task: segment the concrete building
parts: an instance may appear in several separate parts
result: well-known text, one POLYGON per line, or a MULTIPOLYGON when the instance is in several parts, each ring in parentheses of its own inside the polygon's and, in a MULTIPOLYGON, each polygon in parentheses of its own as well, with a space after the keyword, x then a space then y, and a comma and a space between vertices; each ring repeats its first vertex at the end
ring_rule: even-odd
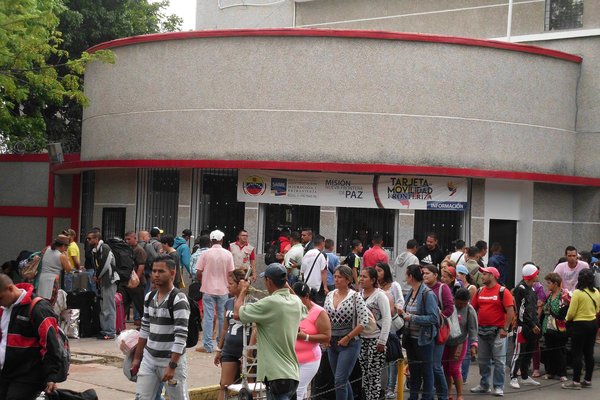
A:
POLYGON ((203 229, 221 228, 232 241, 235 231, 245 226, 260 252, 275 228, 307 226, 336 241, 338 252, 345 254, 349 242, 356 237, 368 242, 373 233, 380 232, 393 255, 402 250, 408 238, 424 239, 427 231, 439 232, 443 249, 449 249, 452 239, 500 241, 511 263, 510 280, 519 279, 521 263, 533 259, 549 271, 570 243, 583 250, 600 241, 600 50, 600 1, 572 1, 569 7, 557 7, 557 1, 445 1, 326 0, 237 3, 232 0, 198 1, 197 31, 126 38, 98 45, 91 50, 112 49, 118 61, 113 65, 92 64, 86 72, 85 88, 91 104, 84 112, 82 150, 79 157, 51 167, 55 175, 82 177, 81 231, 99 225, 110 235, 157 225, 173 234, 190 227, 196 235, 203 229))

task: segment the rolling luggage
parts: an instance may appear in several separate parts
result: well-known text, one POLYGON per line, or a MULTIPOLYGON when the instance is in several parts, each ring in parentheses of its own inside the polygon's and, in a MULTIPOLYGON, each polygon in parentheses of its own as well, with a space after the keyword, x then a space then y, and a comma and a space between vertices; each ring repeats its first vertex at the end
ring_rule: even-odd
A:
POLYGON ((126 329, 126 325, 125 312, 123 302, 123 297, 121 293, 117 292, 115 295, 116 323, 116 333, 119 334, 126 329))
POLYGON ((81 338, 96 336, 100 331, 100 321, 99 323, 100 306, 99 301, 95 293, 86 291, 80 291, 76 292, 70 293, 67 296, 67 309, 79 309, 80 311, 79 333, 81 338))

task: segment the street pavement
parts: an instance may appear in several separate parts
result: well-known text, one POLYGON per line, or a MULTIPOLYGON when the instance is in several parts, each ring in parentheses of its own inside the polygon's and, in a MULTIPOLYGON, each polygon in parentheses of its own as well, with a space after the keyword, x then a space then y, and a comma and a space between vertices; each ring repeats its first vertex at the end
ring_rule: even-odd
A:
MULTIPOLYGON (((58 386, 79 391, 92 388, 96 390, 100 400, 130 400, 135 398, 135 384, 127 380, 122 371, 122 363, 118 359, 122 359, 123 355, 114 341, 104 341, 92 338, 70 339, 72 353, 101 355, 108 357, 108 362, 104 363, 80 364, 72 364, 69 379, 58 386)), ((595 373, 594 388, 575 391, 561 389, 559 381, 553 380, 549 381, 538 379, 543 384, 539 387, 531 387, 523 386, 519 391, 508 387, 508 380, 505 386, 505 398, 509 398, 533 400, 563 400, 567 399, 590 400, 600 399, 600 375, 595 373)), ((188 388, 196 388, 219 384, 220 370, 213 365, 213 355, 197 352, 192 349, 188 349, 188 388)), ((468 382, 465 389, 465 399, 486 398, 492 399, 492 395, 476 395, 469 392, 470 388, 477 385, 479 378, 477 366, 471 366, 468 382)), ((600 346, 595 347, 596 371, 600 361, 600 346)))

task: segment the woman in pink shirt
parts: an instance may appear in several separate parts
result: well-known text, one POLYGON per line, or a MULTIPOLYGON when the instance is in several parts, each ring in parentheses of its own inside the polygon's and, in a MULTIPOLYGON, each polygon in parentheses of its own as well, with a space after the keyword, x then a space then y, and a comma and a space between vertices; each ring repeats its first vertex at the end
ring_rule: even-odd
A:
POLYGON ((321 351, 320 344, 327 345, 331 338, 331 325, 329 317, 323 308, 313 302, 310 296, 311 291, 308 285, 298 281, 293 287, 295 293, 306 307, 308 311, 307 317, 300 322, 299 330, 295 347, 299 365, 299 383, 297 389, 297 400, 303 400, 306 396, 308 386, 317 372, 321 361, 321 351))

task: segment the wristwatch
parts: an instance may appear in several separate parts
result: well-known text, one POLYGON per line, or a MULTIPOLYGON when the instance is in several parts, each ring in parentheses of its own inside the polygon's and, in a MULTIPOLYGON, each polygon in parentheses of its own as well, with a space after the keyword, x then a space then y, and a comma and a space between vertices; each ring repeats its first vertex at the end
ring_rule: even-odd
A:
POLYGON ((175 369, 176 369, 178 365, 178 363, 171 361, 170 361, 168 365, 170 367, 168 368, 175 369))

